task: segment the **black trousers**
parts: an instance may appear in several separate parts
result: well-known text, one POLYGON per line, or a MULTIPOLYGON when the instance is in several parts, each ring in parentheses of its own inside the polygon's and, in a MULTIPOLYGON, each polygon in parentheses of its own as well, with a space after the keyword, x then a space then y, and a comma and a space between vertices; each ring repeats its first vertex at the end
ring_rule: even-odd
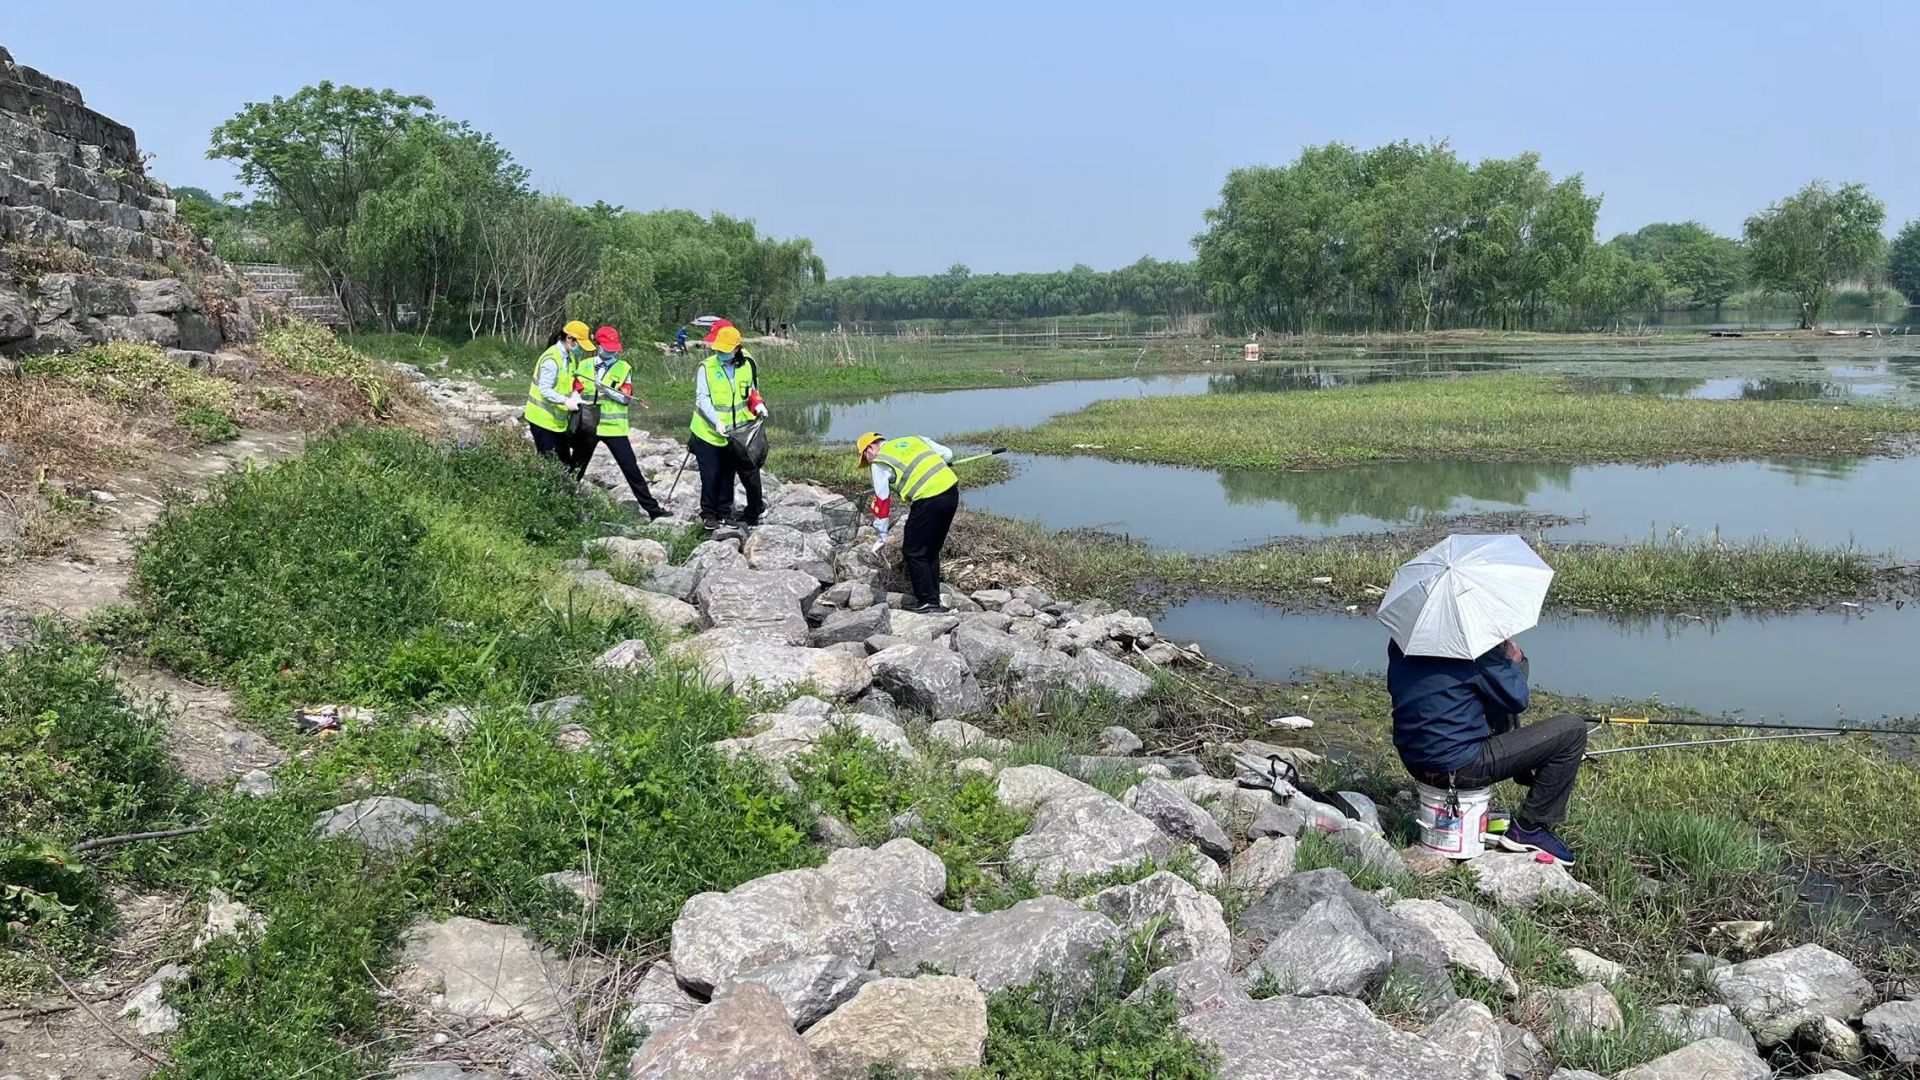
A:
POLYGON ((554 432, 529 422, 528 426, 537 452, 542 455, 555 458, 564 466, 571 466, 573 454, 569 436, 566 432, 554 432))
POLYGON ((740 522, 749 526, 758 524, 764 509, 761 470, 743 461, 730 445, 717 446, 693 436, 688 445, 699 468, 701 480, 701 517, 704 524, 724 523, 733 517, 734 486, 736 478, 746 494, 746 504, 740 522))
POLYGON ((630 439, 626 436, 577 435, 571 446, 573 474, 577 480, 583 477, 598 446, 602 444, 606 445, 642 510, 652 516, 657 516, 666 512, 652 494, 648 483, 638 466, 630 439))
POLYGON ((947 491, 912 502, 904 529, 902 549, 907 572, 915 597, 920 603, 937 605, 940 601, 940 554, 948 535, 959 504, 959 489, 957 485, 947 491))
POLYGON ((1416 778, 1434 787, 1447 787, 1450 780, 1458 788, 1481 788, 1502 780, 1512 780, 1530 789, 1517 817, 1518 822, 1531 827, 1550 826, 1564 820, 1580 766, 1587 747, 1589 726, 1585 718, 1569 715, 1557 715, 1533 724, 1518 726, 1488 739, 1475 761, 1452 774, 1416 774, 1416 778))

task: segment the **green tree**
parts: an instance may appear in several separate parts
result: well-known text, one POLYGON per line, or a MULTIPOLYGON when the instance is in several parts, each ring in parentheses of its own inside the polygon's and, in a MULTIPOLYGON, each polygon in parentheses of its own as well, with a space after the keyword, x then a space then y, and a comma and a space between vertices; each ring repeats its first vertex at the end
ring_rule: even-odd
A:
POLYGON ((608 245, 602 249, 594 275, 584 289, 570 294, 566 302, 566 313, 594 325, 612 325, 626 333, 649 332, 659 326, 661 305, 654 284, 654 270, 650 259, 644 251, 608 245))
POLYGON ((1885 217, 1885 206, 1860 183, 1848 184, 1836 189, 1818 180, 1747 219, 1744 227, 1754 277, 1759 283, 1792 294, 1800 306, 1802 329, 1813 328, 1836 282, 1873 264, 1886 248, 1881 231, 1885 217))
POLYGON ((1679 291, 1690 305, 1717 307, 1742 286, 1745 276, 1745 253, 1737 241, 1717 234, 1695 221, 1676 223, 1653 223, 1631 234, 1619 234, 1608 244, 1637 259, 1648 261, 1658 268, 1671 287, 1679 291))
POLYGON ((1887 273, 1888 283, 1903 294, 1910 303, 1920 302, 1920 218, 1907 223, 1896 236, 1890 247, 1888 254, 1887 273))
POLYGON ((1650 261, 1636 258, 1611 245, 1599 245, 1589 249, 1573 272, 1560 278, 1553 287, 1554 299, 1569 311, 1570 326, 1607 330, 1616 328, 1624 317, 1632 313, 1650 310, 1658 301, 1667 284, 1659 268, 1650 261))

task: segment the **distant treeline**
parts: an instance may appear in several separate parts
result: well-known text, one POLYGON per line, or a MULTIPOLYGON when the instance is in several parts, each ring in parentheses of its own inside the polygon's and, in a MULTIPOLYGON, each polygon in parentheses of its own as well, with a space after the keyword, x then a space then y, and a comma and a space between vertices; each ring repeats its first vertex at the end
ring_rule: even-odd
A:
POLYGON ((1116 312, 1177 317, 1208 309, 1209 302, 1194 263, 1143 258, 1130 266, 1103 273, 1080 264, 1061 273, 972 274, 965 265, 956 265, 939 275, 900 276, 896 275, 858 276, 831 279, 803 291, 797 313, 802 320, 851 323, 927 319, 1007 320, 1037 317, 1084 315, 1116 312))

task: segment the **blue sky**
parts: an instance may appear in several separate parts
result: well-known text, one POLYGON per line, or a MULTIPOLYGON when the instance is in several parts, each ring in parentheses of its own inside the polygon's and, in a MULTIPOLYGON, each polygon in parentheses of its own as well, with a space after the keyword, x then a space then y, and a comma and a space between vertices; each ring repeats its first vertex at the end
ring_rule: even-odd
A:
POLYGON ((1900 118, 1913 98, 1912 48, 1920 41, 1920 3, 1872 0, 1832 8, 1771 2, 1599 3, 784 3, 717 0, 671 5, 576 0, 285 4, 93 0, 82 28, 71 5, 15 0, 0 35, 19 61, 80 85, 92 105, 135 128, 163 180, 224 191, 234 186, 229 166, 204 159, 208 131, 242 105, 324 79, 426 94, 445 113, 496 134, 547 190, 639 208, 682 207, 751 216, 773 234, 811 236, 833 273, 932 272, 962 261, 978 272, 1119 266, 1144 254, 1182 259, 1230 167, 1289 161, 1303 144, 1445 137, 1470 158, 1538 150, 1555 175, 1578 172, 1603 196, 1600 235, 1688 217, 1734 234, 1747 213, 1815 178, 1864 181, 1887 203, 1890 231, 1920 212, 1920 144, 1900 118))

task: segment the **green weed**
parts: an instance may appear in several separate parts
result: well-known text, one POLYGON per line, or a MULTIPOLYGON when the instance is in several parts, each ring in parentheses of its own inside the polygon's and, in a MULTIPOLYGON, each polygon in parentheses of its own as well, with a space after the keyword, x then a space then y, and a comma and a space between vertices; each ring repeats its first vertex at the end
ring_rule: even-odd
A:
POLYGON ((98 401, 105 401, 126 412, 147 406, 157 396, 176 412, 219 416, 231 424, 241 413, 238 386, 177 362, 155 347, 125 342, 112 342, 69 352, 28 357, 21 365, 23 374, 49 376, 98 401))
POLYGON ((1092 992, 1081 995, 1064 992, 1049 978, 994 994, 988 1001, 989 1032, 979 1080, 1212 1080, 1215 1075, 1216 1055, 1188 1038, 1179 1028, 1177 1005, 1166 989, 1133 1001, 1127 996, 1143 982, 1150 969, 1134 954, 1115 959, 1106 957, 1098 964, 1092 992))
POLYGON ((328 378, 342 379, 354 387, 372 416, 386 416, 394 394, 393 375, 385 365, 338 338, 328 328, 298 319, 288 319, 259 336, 257 347, 276 362, 293 371, 328 378))

